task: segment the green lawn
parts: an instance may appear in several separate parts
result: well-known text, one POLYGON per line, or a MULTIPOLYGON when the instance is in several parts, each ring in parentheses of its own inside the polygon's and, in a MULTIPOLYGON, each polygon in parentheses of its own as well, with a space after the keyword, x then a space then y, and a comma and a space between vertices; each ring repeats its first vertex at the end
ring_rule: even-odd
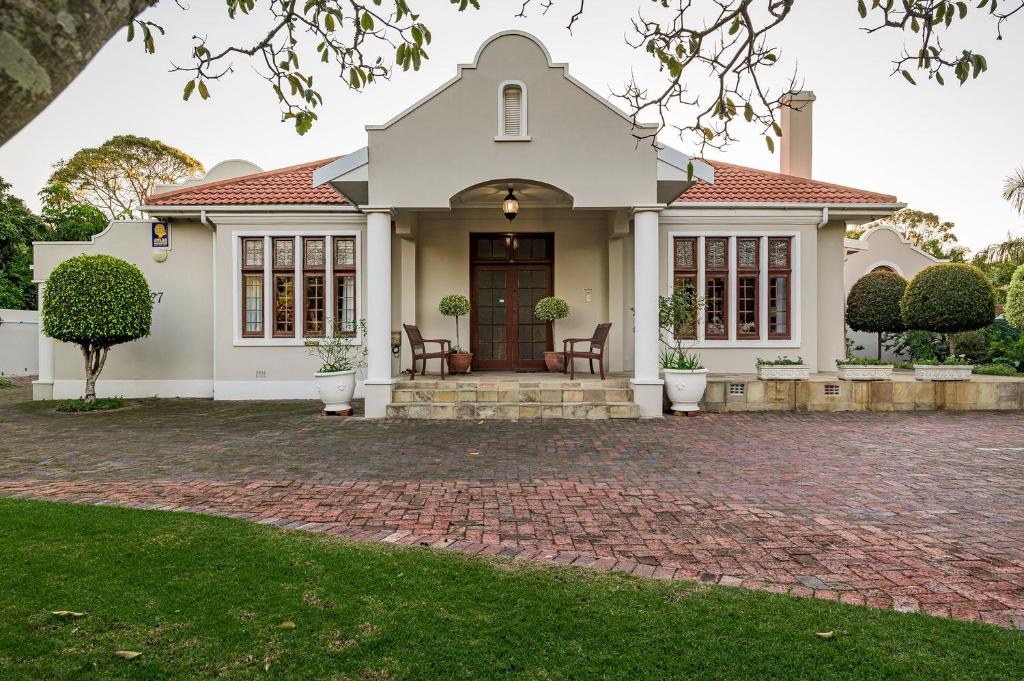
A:
POLYGON ((445 552, 354 543, 231 520, 188 515, 0 499, 0 679, 175 678, 409 679, 416 678, 645 679, 1020 678, 1024 667, 1024 638, 1020 633, 987 626, 719 587, 657 582, 587 571, 483 559, 445 552), (85 618, 58 619, 53 610, 85 611, 85 618), (143 653, 131 662, 114 657, 118 649, 143 653), (814 636, 823 630, 836 632, 830 641, 814 636), (289 620, 295 629, 277 628, 289 620))

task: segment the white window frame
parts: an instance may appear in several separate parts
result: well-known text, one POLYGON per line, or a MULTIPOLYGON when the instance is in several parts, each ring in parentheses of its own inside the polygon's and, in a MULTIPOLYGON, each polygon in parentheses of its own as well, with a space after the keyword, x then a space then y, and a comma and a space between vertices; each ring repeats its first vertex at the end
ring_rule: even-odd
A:
MULTIPOLYGON (((672 230, 667 233, 667 290, 671 291, 674 273, 674 239, 678 237, 697 238, 697 285, 699 295, 703 295, 705 288, 705 238, 728 237, 730 259, 728 301, 728 339, 705 339, 705 320, 702 314, 698 320, 697 339, 694 348, 699 349, 734 348, 799 348, 801 344, 801 232, 796 230, 721 230, 699 231, 691 230, 672 230), (768 339, 768 237, 791 237, 791 265, 790 302, 792 313, 790 319, 792 336, 788 339, 768 339), (736 331, 737 285, 738 276, 737 241, 739 237, 760 238, 759 275, 761 283, 759 287, 759 339, 738 339, 736 331)), ((693 339, 681 339, 685 343, 694 343, 693 339)))
POLYGON ((528 130, 528 95, 525 83, 519 80, 507 80, 500 83, 497 90, 498 110, 497 134, 494 138, 496 142, 526 142, 531 140, 528 130), (519 87, 521 94, 521 116, 520 135, 516 136, 505 135, 504 91, 510 86, 519 87))
MULTIPOLYGON (((363 293, 362 278, 362 255, 361 230, 355 229, 331 230, 240 230, 232 232, 233 296, 233 345, 241 347, 250 346, 262 347, 275 346, 304 346, 307 339, 299 333, 304 327, 304 293, 303 268, 304 254, 302 237, 325 237, 325 315, 328 320, 335 319, 334 260, 334 237, 355 237, 355 270, 357 286, 356 307, 356 320, 363 319, 362 306, 363 293), (296 338, 274 338, 273 333, 272 238, 292 237, 295 241, 295 312, 296 338), (264 322, 263 337, 242 337, 241 267, 243 238, 263 237, 264 241, 264 322)), ((347 342, 352 345, 360 345, 364 342, 357 324, 356 336, 348 338, 347 342)), ((329 324, 326 333, 328 337, 333 336, 333 325, 329 324)))

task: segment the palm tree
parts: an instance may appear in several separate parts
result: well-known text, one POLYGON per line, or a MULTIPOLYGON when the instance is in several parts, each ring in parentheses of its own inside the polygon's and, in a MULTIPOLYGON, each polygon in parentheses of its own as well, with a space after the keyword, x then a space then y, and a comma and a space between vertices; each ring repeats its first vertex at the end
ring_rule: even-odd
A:
MULTIPOLYGON (((985 262, 995 263, 1002 262, 1024 263, 1024 237, 1015 237, 1012 233, 1008 233, 1006 240, 988 246, 980 252, 981 260, 985 262)), ((1019 191, 1023 201, 1024 199, 1024 188, 1019 191)))
POLYGON ((1024 215, 1024 167, 1020 167, 1004 180, 1003 198, 1011 203, 1016 210, 1024 215))

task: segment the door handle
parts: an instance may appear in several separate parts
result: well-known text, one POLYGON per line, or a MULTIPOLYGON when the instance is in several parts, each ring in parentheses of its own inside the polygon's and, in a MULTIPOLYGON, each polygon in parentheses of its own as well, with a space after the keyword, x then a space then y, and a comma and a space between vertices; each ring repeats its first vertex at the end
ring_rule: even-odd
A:
POLYGON ((505 300, 503 299, 499 299, 498 302, 501 303, 505 303, 505 300))

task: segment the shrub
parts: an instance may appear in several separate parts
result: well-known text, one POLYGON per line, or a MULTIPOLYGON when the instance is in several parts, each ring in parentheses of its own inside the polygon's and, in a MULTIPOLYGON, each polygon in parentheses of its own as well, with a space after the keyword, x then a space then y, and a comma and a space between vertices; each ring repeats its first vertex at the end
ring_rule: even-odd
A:
MULTIPOLYGON (((908 329, 930 331, 948 334, 978 329, 991 324, 994 318, 994 291, 991 283, 977 267, 962 263, 941 263, 924 268, 908 285, 901 301, 901 309, 904 323, 908 329)), ((955 340, 949 352, 954 354, 955 340)))
POLYGON ((570 312, 570 307, 564 299, 553 297, 545 297, 538 301, 535 307, 534 312, 535 316, 542 320, 552 322, 560 320, 569 316, 570 312))
POLYGON ((60 412, 71 413, 101 411, 105 411, 119 409, 126 406, 126 401, 120 397, 113 397, 111 398, 103 398, 97 399, 91 402, 86 400, 66 400, 58 402, 56 406, 56 411, 60 412))
POLYGON ((778 358, 773 359, 757 358, 756 363, 757 366, 798 366, 803 365, 803 361, 801 357, 794 359, 788 358, 786 355, 778 358))
POLYGON ((441 300, 438 307, 438 311, 444 316, 454 317, 456 325, 456 334, 457 338, 455 346, 451 348, 451 352, 456 353, 460 353, 464 352, 461 346, 459 327, 458 321, 460 316, 464 316, 470 313, 470 303, 466 296, 459 294, 450 294, 444 296, 441 300))
POLYGON ((878 357, 881 357, 883 333, 904 331, 904 327, 900 304, 907 286, 906 280, 892 271, 875 271, 864 275, 853 285, 847 297, 846 314, 846 324, 853 330, 878 334, 878 357))
POLYGON ((1003 364, 992 364, 980 366, 976 366, 973 372, 974 374, 1000 376, 1015 376, 1019 375, 1016 369, 1012 366, 1008 364, 1003 364))
MULTIPOLYGON (((307 354, 320 360, 320 373, 333 373, 356 370, 365 366, 368 352, 367 342, 357 345, 353 343, 351 338, 343 335, 339 324, 335 324, 332 336, 326 338, 306 340, 307 354)), ((357 322, 359 336, 366 337, 366 321, 362 319, 357 322)))
POLYGON ((103 368, 109 350, 112 346, 149 336, 152 319, 152 302, 148 285, 140 270, 132 264, 108 255, 81 255, 66 260, 55 267, 47 280, 44 293, 42 315, 43 333, 54 339, 79 345, 84 356, 86 385, 84 398, 86 402, 95 403, 95 382, 103 368))
POLYGON ((10 378, 6 377, 0 377, 0 389, 13 388, 15 385, 14 381, 10 378))
POLYGON ((854 357, 835 360, 838 366, 892 366, 892 362, 871 358, 861 358, 854 357))
POLYGON ((1007 320, 1017 329, 1024 329, 1024 264, 1014 270, 1011 280, 1007 288, 1005 307, 1005 315, 1007 320))

